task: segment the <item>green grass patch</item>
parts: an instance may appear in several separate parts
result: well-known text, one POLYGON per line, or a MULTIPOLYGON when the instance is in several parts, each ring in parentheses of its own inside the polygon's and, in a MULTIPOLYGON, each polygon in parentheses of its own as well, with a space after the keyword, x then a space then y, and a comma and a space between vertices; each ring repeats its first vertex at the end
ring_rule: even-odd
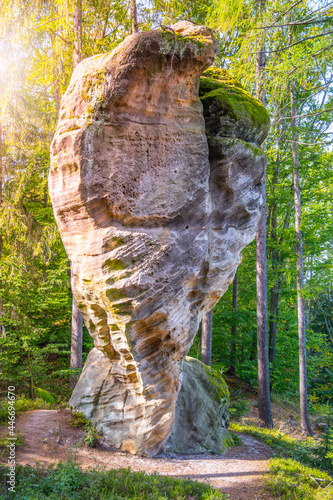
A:
POLYGON ((5 487, 7 468, 0 466, 0 497, 5 500, 122 500, 227 500, 227 496, 203 483, 166 477, 155 474, 149 475, 142 472, 132 472, 128 469, 111 470, 109 471, 93 469, 83 471, 79 465, 72 461, 67 461, 56 466, 51 466, 46 469, 40 467, 36 468, 25 466, 17 466, 16 473, 16 484, 15 493, 8 491, 5 487))
POLYGON ((321 452, 325 443, 321 440, 315 440, 314 438, 310 438, 300 441, 274 429, 258 428, 260 427, 246 425, 238 423, 230 423, 230 429, 234 431, 249 434, 272 447, 276 451, 278 456, 295 460, 305 465, 315 467, 325 471, 332 475, 333 473, 333 456, 329 453, 324 457, 321 452))
MULTIPOLYGON (((47 401, 39 397, 33 400, 22 395, 17 397, 14 404, 16 416, 26 411, 38 409, 50 409, 55 407, 51 402, 47 401)), ((0 425, 8 425, 8 402, 6 398, 0 402, 0 425)))
POLYGON ((332 500, 333 496, 333 481, 330 476, 323 472, 303 465, 293 460, 277 458, 270 461, 269 466, 269 475, 265 476, 265 482, 267 490, 271 495, 282 500, 292 500, 296 499, 313 500, 332 500))

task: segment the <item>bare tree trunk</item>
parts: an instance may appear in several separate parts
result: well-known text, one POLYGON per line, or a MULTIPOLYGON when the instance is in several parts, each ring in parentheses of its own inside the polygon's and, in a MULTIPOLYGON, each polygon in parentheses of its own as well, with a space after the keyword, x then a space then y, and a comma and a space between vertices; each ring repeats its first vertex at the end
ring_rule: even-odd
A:
MULTIPOLYGON (((72 307, 71 330, 71 347, 70 368, 82 369, 82 368, 83 324, 82 316, 79 310, 74 296, 72 296, 72 307)), ((75 38, 74 47, 74 67, 81 61, 82 55, 82 0, 75 0, 74 25, 75 38)), ((76 376, 70 377, 70 387, 74 389, 78 379, 76 376)), ((73 274, 70 266, 70 276, 73 274)))
POLYGON ((305 311, 304 300, 302 295, 303 291, 303 249, 301 225, 301 195, 299 177, 299 156, 297 144, 296 129, 296 110, 295 83, 292 79, 290 86, 291 114, 292 140, 293 175, 295 214, 296 250, 297 259, 296 263, 297 275, 297 299, 298 321, 299 353, 299 374, 301 426, 303 433, 308 436, 313 434, 309 419, 308 408, 307 385, 306 333, 305 320, 305 311))
POLYGON ((82 56, 82 0, 75 0, 74 13, 74 67, 81 62, 82 56))
MULTIPOLYGON (((76 302, 73 295, 72 310, 72 317, 71 340, 71 347, 70 368, 82 369, 82 339, 83 323, 82 316, 79 310, 76 302)), ((72 376, 70 379, 70 387, 74 388, 77 382, 78 378, 77 376, 72 376)))
MULTIPOLYGON (((0 208, 2 205, 2 193, 3 173, 3 141, 2 136, 3 138, 2 125, 0 121, 0 208)), ((2 257, 2 235, 0 232, 0 260, 2 257)))
MULTIPOLYGON (((258 379, 258 398, 259 418, 265 427, 273 428, 273 422, 271 410, 269 376, 269 362, 268 339, 268 317, 267 294, 267 262, 266 239, 266 170, 262 179, 263 189, 263 201, 256 239, 256 274, 257 296, 257 361, 258 365, 257 369, 258 379)), ((265 51, 265 44, 261 42, 256 64, 256 75, 257 77, 256 86, 257 97, 265 106, 266 102, 264 87, 265 51)), ((260 1, 260 11, 264 6, 264 1, 260 1)))
MULTIPOLYGON (((2 205, 2 194, 3 174, 3 134, 2 125, 0 121, 0 209, 2 205)), ((0 336, 5 336, 5 328, 2 322, 3 311, 2 310, 2 304, 1 295, 0 298, 0 336)), ((2 258, 2 252, 3 238, 1 232, 0 235, 0 262, 2 258)), ((0 374, 1 372, 1 367, 0 369, 0 374)))
MULTIPOLYGON (((231 328, 231 338, 230 361, 230 365, 229 372, 234 375, 236 372, 236 344, 237 326, 236 321, 234 316, 234 321, 231 328)), ((238 291, 238 273, 236 273, 234 278, 233 285, 232 309, 233 310, 234 315, 237 309, 238 291)))
POLYGON ((211 360, 212 338, 212 323, 213 309, 203 316, 202 321, 202 326, 201 349, 201 360, 205 365, 211 366, 211 360))
MULTIPOLYGON (((272 267, 274 278, 274 285, 271 289, 270 296, 269 331, 269 362, 274 362, 276 354, 277 325, 279 296, 279 251, 277 248, 277 204, 274 199, 272 209, 272 228, 271 235, 274 246, 272 254, 272 267)), ((279 176, 279 150, 278 152, 277 164, 274 172, 273 181, 273 191, 278 182, 279 176)))
POLYGON ((138 32, 137 13, 137 11, 136 0, 131 0, 131 6, 130 4, 131 10, 131 24, 132 34, 138 32))

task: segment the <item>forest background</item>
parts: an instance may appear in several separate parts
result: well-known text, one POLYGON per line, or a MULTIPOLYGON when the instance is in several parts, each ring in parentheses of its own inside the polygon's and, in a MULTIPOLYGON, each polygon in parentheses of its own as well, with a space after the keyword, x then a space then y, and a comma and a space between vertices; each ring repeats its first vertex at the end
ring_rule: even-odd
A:
MULTIPOLYGON (((332 149, 333 87, 333 2, 282 1, 224 0, 207 3, 203 0, 157 1, 137 3, 138 30, 147 30, 185 20, 213 27, 219 42, 219 54, 216 65, 228 69, 254 96, 258 90, 258 50, 265 53, 265 63, 259 82, 265 92, 267 108, 271 117, 271 130, 265 146, 268 155, 267 176, 267 247, 270 379, 272 394, 283 395, 284 399, 297 398, 299 390, 296 243, 293 180, 293 148, 297 143, 302 204, 302 229, 304 254, 304 286, 302 294, 305 302, 307 342, 307 361, 310 404, 333 404, 333 299, 332 280, 333 232, 333 153, 332 149), (292 86, 294 90, 294 120, 292 122, 292 86)), ((19 393, 34 396, 36 388, 48 390, 56 400, 67 400, 70 394, 69 380, 73 373, 69 368, 72 300, 70 288, 69 265, 54 218, 48 192, 49 148, 55 128, 61 97, 67 88, 73 68, 75 0, 4 0, 0 7, 0 333, 0 389, 4 395, 8 385, 15 385, 19 393)), ((213 367, 233 373, 257 387, 256 251, 254 242, 245 249, 235 282, 214 308, 212 357, 213 367)), ((86 57, 114 49, 132 30, 132 1, 83 0, 82 56, 86 57)), ((94 344, 85 327, 83 337, 83 361, 94 344)), ((200 329, 189 354, 200 358, 200 329)))

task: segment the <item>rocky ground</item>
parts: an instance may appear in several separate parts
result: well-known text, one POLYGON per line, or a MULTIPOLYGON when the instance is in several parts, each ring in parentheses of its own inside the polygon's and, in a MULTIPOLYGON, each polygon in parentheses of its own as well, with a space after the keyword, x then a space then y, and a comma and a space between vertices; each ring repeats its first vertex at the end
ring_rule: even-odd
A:
MULTIPOLYGON (((144 471, 148 473, 156 473, 206 482, 230 495, 230 500, 262 500, 271 498, 263 491, 262 478, 267 470, 267 464, 272 452, 270 447, 247 435, 240 435, 243 445, 229 449, 223 456, 210 455, 182 456, 161 456, 149 459, 123 453, 103 443, 96 448, 89 448, 84 444, 83 439, 85 434, 84 430, 74 427, 71 414, 66 410, 36 410, 22 414, 17 421, 17 430, 24 435, 24 445, 17 449, 17 462, 21 464, 37 465, 48 465, 70 457, 75 458, 82 467, 130 468, 134 471, 144 471)), ((6 459, 0 457, 0 462, 6 459)))

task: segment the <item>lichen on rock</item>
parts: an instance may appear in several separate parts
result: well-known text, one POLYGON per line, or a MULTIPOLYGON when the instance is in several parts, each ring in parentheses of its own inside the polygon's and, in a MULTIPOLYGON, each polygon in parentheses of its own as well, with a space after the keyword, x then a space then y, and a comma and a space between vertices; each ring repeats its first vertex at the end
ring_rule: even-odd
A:
MULTIPOLYGON (((210 310, 227 289, 241 260, 241 251, 255 237, 261 200, 261 179, 267 159, 259 146, 267 131, 267 117, 256 101, 235 82, 213 69, 201 79, 201 101, 199 97, 200 75, 212 65, 217 48, 212 32, 207 28, 182 21, 172 27, 173 31, 154 30, 130 35, 112 52, 83 60, 75 69, 61 105, 59 120, 51 149, 50 193, 56 218, 65 248, 72 265, 72 290, 95 346, 88 357, 70 403, 92 421, 111 443, 121 448, 151 456, 161 449, 172 432, 183 369, 183 361, 192 343, 202 316, 210 310), (259 109, 264 117, 261 122, 255 117, 259 109), (237 100, 237 105, 230 103, 230 95, 237 100)), ((214 379, 210 387, 214 395, 214 379)))

